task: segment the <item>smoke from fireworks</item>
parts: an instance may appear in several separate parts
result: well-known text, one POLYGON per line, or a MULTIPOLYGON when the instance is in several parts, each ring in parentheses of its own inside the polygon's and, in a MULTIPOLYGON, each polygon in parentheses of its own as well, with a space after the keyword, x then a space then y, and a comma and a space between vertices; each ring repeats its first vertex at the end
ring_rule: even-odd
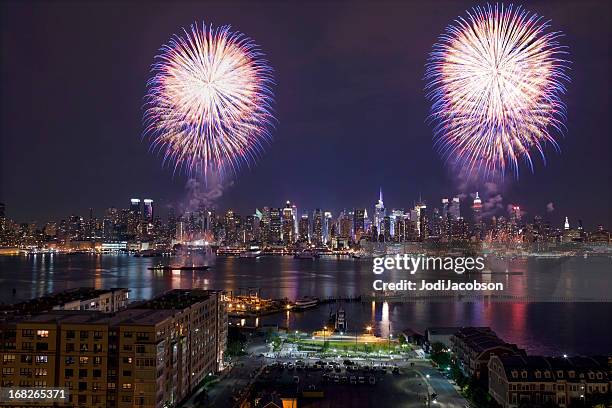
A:
POLYGON ((243 164, 251 165, 261 153, 265 144, 271 140, 270 130, 273 119, 271 106, 273 102, 272 83, 272 72, 258 47, 252 40, 240 33, 230 31, 229 25, 214 29, 203 24, 201 28, 194 24, 189 31, 183 29, 183 36, 176 35, 163 46, 152 67, 153 77, 147 82, 146 108, 144 116, 145 132, 151 142, 151 149, 163 154, 163 162, 173 167, 174 172, 182 172, 190 176, 204 175, 207 179, 210 172, 221 178, 228 172, 235 174, 243 164))
POLYGON ((558 149, 554 134, 562 134, 566 108, 560 98, 565 91, 564 83, 569 80, 566 74, 568 62, 563 58, 567 50, 557 42, 561 33, 548 31, 549 25, 539 17, 519 8, 490 5, 484 8, 476 7, 465 18, 459 17, 434 46, 426 70, 427 96, 432 102, 431 119, 435 124, 435 145, 444 159, 456 166, 457 170, 472 177, 487 179, 501 177, 510 169, 518 178, 520 160, 526 162, 533 172, 532 153, 537 152, 545 163, 544 146, 549 143, 558 149))

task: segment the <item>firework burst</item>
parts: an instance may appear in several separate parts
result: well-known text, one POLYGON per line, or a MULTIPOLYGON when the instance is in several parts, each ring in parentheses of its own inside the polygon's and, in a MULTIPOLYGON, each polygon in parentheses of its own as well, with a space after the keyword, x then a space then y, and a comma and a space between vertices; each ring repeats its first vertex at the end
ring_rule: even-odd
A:
POLYGON ((148 82, 144 118, 145 129, 144 134, 151 142, 151 149, 162 154, 164 163, 189 176, 206 175, 212 172, 217 176, 222 177, 229 172, 235 174, 243 164, 249 166, 259 157, 264 147, 271 139, 270 130, 274 119, 271 106, 273 102, 272 83, 272 71, 258 47, 252 40, 240 33, 230 31, 230 26, 215 28, 193 24, 190 31, 183 29, 183 35, 174 35, 168 44, 163 45, 152 67, 153 76, 148 82))
POLYGON ((559 149, 554 134, 561 134, 564 128, 565 108, 561 98, 565 91, 564 85, 569 79, 566 73, 569 63, 564 59, 567 49, 559 44, 560 32, 548 32, 549 24, 540 17, 519 8, 489 5, 483 8, 477 6, 464 18, 460 17, 450 26, 434 46, 426 68, 427 96, 432 102, 431 119, 435 124, 434 142, 442 157, 468 176, 491 178, 504 175, 509 169, 518 177, 520 161, 525 161, 533 172, 532 153, 537 152, 545 163, 544 149, 547 143, 559 149))

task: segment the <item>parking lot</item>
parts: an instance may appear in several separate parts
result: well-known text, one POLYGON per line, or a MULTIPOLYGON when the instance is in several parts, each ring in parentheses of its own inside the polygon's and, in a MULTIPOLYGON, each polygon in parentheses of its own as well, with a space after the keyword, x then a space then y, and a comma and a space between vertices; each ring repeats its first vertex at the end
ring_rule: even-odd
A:
POLYGON ((441 401, 434 404, 431 395, 434 391, 419 371, 408 364, 403 366, 382 363, 361 361, 357 362, 336 359, 315 361, 289 360, 271 363, 264 369, 258 381, 258 388, 284 390, 286 394, 302 396, 299 403, 301 407, 333 407, 337 406, 350 407, 400 407, 413 408, 426 406, 429 397, 431 406, 454 407, 465 406, 441 401))
POLYGON ((313 390, 323 385, 331 384, 374 385, 387 374, 392 373, 394 369, 398 375, 399 367, 363 364, 348 360, 340 361, 329 361, 321 360, 307 363, 303 360, 289 361, 272 363, 265 368, 262 375, 262 379, 272 375, 280 381, 287 382, 292 382, 297 385, 301 385, 300 389, 307 390, 313 390))

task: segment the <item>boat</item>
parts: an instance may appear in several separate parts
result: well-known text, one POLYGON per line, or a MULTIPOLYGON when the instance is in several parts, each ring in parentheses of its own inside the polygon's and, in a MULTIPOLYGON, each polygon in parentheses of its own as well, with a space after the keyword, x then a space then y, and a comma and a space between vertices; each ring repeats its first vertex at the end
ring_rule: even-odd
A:
POLYGON ((262 255, 261 254, 261 250, 257 247, 252 247, 247 250, 240 253, 239 257, 242 258, 257 258, 262 255))
POLYGON ((309 250, 302 250, 304 251, 294 253, 294 258, 297 259, 314 259, 319 258, 320 255, 317 252, 309 250))
POLYGON ((315 297, 310 297, 306 296, 301 298, 300 298, 295 301, 293 308, 298 310, 302 310, 314 307, 318 305, 319 299, 315 297))
POLYGON ((188 271, 204 271, 210 269, 210 267, 205 265, 195 265, 191 266, 185 265, 181 266, 177 266, 163 265, 159 264, 152 267, 148 267, 147 269, 149 270, 162 271, 183 270, 188 271))

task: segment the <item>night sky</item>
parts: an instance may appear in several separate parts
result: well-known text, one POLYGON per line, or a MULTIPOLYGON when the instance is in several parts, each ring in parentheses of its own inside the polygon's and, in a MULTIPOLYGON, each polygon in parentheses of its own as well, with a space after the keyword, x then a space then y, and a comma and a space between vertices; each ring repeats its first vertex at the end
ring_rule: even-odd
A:
MULTIPOLYGON (((152 198, 160 208, 184 202, 186 178, 161 167, 161 159, 150 153, 146 141, 141 140, 143 97, 151 63, 160 46, 174 33, 198 20, 217 25, 228 24, 251 37, 262 48, 275 72, 277 126, 273 132, 274 140, 256 167, 243 170, 218 201, 219 208, 233 207, 246 214, 258 206, 280 206, 289 198, 301 209, 372 207, 382 186, 386 207, 408 208, 421 195, 433 208, 443 197, 458 192, 458 182, 444 165, 432 146, 432 127, 425 122, 430 107, 424 96, 424 65, 432 46, 449 22, 477 3, 431 1, 386 3, 209 2, 154 4, 142 2, 20 2, 0 4, 0 161, 0 200, 6 204, 8 216, 18 221, 61 219, 73 212, 84 215, 93 206, 98 216, 108 206, 127 207, 130 197, 152 198)), ((499 208, 515 201, 531 216, 542 213, 558 224, 567 214, 571 222, 581 217, 589 228, 600 222, 610 227, 612 219, 612 176, 610 116, 611 7, 608 1, 525 2, 528 9, 552 20, 553 29, 565 32, 563 43, 571 48, 571 82, 566 98, 568 115, 566 136, 560 140, 561 155, 549 147, 546 167, 538 160, 534 175, 524 166, 519 181, 509 180, 494 193, 504 196, 499 208)))

